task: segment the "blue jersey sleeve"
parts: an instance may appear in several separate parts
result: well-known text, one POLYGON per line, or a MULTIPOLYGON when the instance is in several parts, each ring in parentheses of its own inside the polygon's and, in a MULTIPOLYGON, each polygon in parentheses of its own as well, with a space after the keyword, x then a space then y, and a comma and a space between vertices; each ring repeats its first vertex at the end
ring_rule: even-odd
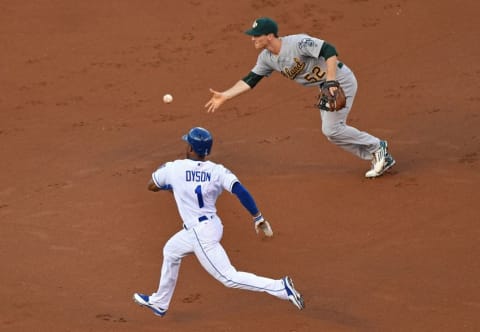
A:
POLYGON ((246 188, 239 182, 235 182, 232 189, 232 193, 235 194, 245 208, 249 211, 252 216, 256 215, 259 211, 253 198, 246 188))

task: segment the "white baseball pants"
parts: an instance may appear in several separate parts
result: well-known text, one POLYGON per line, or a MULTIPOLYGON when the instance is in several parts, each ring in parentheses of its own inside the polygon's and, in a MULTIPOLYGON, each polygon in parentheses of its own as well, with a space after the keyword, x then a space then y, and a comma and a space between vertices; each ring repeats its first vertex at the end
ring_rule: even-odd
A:
POLYGON ((282 279, 276 280, 260 276, 250 273, 237 271, 232 265, 225 251, 220 242, 223 235, 223 225, 217 215, 211 219, 199 223, 194 227, 190 229, 182 229, 170 238, 164 246, 163 254, 164 256, 158 290, 150 296, 150 302, 163 309, 168 309, 174 292, 178 276, 182 258, 189 254, 194 253, 202 266, 208 273, 227 287, 236 288, 253 291, 264 292, 284 300, 289 300, 282 279))

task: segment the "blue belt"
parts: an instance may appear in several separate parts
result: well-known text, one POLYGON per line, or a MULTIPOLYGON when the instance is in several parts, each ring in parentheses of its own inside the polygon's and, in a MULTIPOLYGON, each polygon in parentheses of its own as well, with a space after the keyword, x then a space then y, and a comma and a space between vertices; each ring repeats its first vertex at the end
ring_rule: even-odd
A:
MULTIPOLYGON (((198 222, 202 222, 207 220, 210 219, 206 216, 202 216, 198 218, 198 222)), ((188 227, 184 224, 183 226, 185 230, 188 230, 188 227)))

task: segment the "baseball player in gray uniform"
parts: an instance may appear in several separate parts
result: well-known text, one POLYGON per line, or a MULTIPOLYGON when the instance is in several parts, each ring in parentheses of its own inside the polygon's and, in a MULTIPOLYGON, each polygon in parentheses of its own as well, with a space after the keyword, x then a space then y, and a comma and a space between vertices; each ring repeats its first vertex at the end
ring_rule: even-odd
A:
POLYGON ((257 233, 261 231, 268 237, 274 236, 269 222, 265 220, 251 195, 234 174, 222 165, 206 160, 211 151, 213 139, 209 131, 200 127, 194 127, 182 138, 187 142, 186 151, 186 158, 165 163, 153 173, 147 189, 155 192, 162 190, 172 191, 177 205, 178 211, 183 222, 182 229, 170 238, 164 247, 160 281, 157 291, 150 295, 134 293, 133 298, 136 303, 152 310, 155 315, 163 317, 169 308, 176 284, 182 259, 185 256, 193 253, 207 272, 227 287, 267 293, 283 300, 288 300, 300 310, 304 308, 303 296, 295 288, 292 279, 287 276, 280 279, 274 279, 263 277, 251 273, 236 271, 220 242, 223 234, 223 227, 221 219, 217 214, 216 201, 223 190, 233 193, 252 216, 253 225, 257 233))
MULTIPOLYGON (((335 47, 326 41, 303 34, 290 35, 279 37, 277 23, 269 18, 263 17, 256 20, 246 34, 251 36, 255 48, 261 51, 258 57, 257 62, 249 74, 226 91, 221 92, 210 89, 213 95, 205 106, 209 112, 215 112, 225 101, 252 89, 263 78, 277 71, 287 78, 307 87, 317 87, 334 82, 338 82, 345 92, 347 99, 346 107, 337 111, 331 111, 327 108, 320 108, 320 114, 322 122, 322 131, 329 141, 362 159, 371 161, 372 165, 365 175, 368 178, 374 178, 383 174, 395 164, 395 160, 388 151, 388 145, 386 141, 347 125, 347 118, 352 106, 357 90, 357 81, 353 73, 344 63, 339 61, 335 47)), ((328 91, 333 95, 337 87, 332 85, 328 91)))

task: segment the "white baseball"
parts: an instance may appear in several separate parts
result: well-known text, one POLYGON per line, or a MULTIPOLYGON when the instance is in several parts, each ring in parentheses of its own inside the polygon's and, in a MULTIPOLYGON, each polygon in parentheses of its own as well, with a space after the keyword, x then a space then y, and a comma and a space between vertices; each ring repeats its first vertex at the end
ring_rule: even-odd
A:
POLYGON ((165 94, 163 97, 163 102, 166 103, 171 103, 173 100, 173 96, 170 94, 165 94))

